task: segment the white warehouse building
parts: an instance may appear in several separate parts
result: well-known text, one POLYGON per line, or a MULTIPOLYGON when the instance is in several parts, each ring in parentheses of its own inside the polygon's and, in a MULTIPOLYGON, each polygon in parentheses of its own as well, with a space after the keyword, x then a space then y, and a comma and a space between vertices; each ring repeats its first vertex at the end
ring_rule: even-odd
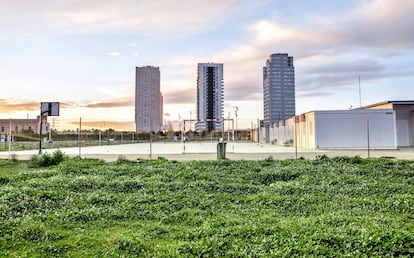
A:
POLYGON ((354 149, 369 147, 379 149, 395 149, 399 147, 414 146, 414 101, 387 101, 357 109, 345 110, 311 111, 279 122, 267 127, 262 127, 259 132, 259 137, 260 141, 281 145, 296 145, 301 148, 316 149, 345 148, 354 149))

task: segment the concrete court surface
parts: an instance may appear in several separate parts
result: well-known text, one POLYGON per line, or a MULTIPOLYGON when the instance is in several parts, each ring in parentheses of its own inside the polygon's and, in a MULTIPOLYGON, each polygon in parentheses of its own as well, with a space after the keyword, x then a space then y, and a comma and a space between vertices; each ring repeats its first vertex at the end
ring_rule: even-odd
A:
MULTIPOLYGON (((151 147, 149 143, 142 143, 118 145, 109 145, 82 147, 63 148, 59 149, 70 157, 80 156, 84 158, 96 158, 108 161, 115 161, 121 156, 131 160, 139 158, 150 159, 150 148, 152 152, 151 158, 164 157, 168 159, 181 161, 188 160, 217 160, 217 142, 188 142, 184 145, 180 143, 171 143, 155 142, 151 147)), ((268 144, 248 143, 236 143, 228 142, 226 146, 226 158, 233 160, 257 160, 267 158, 271 156, 275 159, 287 159, 301 157, 308 159, 312 159, 319 155, 326 155, 330 157, 337 156, 352 156, 368 157, 368 151, 360 149, 358 150, 325 150, 297 149, 297 155, 295 148, 268 144)), ((402 159, 414 159, 414 148, 404 148, 395 150, 370 150, 370 157, 377 158, 382 157, 402 159)), ((39 150, 26 150, 24 151, 12 151, 10 154, 14 154, 18 159, 28 159, 33 155, 37 155, 39 150)), ((0 152, 0 158, 7 159, 9 156, 9 151, 0 152)), ((57 149, 44 149, 41 153, 53 153, 57 149)))

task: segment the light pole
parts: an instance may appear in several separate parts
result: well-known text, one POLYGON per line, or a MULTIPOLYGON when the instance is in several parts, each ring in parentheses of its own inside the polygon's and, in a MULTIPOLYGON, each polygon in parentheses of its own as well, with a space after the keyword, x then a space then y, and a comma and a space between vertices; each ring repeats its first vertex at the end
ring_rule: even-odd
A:
POLYGON ((9 123, 9 132, 8 139, 9 155, 9 160, 11 160, 11 149, 12 133, 12 118, 10 118, 9 123))
POLYGON ((183 144, 183 140, 181 128, 182 124, 181 126, 181 116, 182 115, 178 114, 179 124, 179 135, 181 143, 182 144, 183 144))
POLYGON ((236 106, 235 109, 236 124, 236 141, 238 138, 238 133, 237 135, 238 125, 238 119, 237 121, 238 115, 238 106, 236 106))
POLYGON ((81 158, 81 143, 82 145, 81 138, 82 137, 81 134, 82 129, 81 127, 81 123, 82 125, 81 120, 81 116, 79 119, 79 129, 78 140, 79 154, 79 158, 81 158))
POLYGON ((192 125, 192 112, 190 109, 190 121, 189 132, 189 136, 190 136, 192 125))
MULTIPOLYGON (((228 112, 228 119, 229 123, 228 123, 227 138, 229 142, 230 140, 230 112, 228 112)), ((233 137, 234 135, 234 131, 233 132, 233 137)), ((234 126, 233 129, 234 130, 234 126)))
POLYGON ((150 149, 150 159, 152 159, 152 127, 151 114, 149 117, 149 135, 150 147, 149 145, 150 149))

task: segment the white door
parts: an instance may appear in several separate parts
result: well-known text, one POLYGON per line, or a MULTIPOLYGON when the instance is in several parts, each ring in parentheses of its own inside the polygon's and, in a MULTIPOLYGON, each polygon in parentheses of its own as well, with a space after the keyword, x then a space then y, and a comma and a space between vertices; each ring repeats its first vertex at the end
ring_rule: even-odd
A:
POLYGON ((408 146, 410 145, 409 138, 409 125, 407 120, 398 120, 396 121, 397 125, 397 145, 400 147, 408 146))

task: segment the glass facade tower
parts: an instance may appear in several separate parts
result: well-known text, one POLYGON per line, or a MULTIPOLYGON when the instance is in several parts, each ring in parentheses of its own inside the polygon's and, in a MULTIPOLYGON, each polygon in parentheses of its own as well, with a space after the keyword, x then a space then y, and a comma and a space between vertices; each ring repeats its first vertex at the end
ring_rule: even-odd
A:
POLYGON ((263 80, 264 126, 272 125, 276 122, 287 119, 295 115, 295 79, 293 61, 294 58, 285 53, 271 54, 266 61, 266 65, 263 69, 263 80))

